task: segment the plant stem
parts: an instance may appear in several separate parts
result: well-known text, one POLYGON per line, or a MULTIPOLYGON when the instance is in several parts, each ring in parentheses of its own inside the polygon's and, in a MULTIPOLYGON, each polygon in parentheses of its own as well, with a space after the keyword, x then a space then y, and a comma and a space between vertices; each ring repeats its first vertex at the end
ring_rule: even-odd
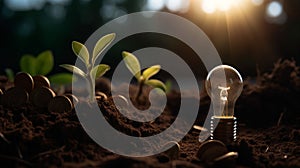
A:
POLYGON ((90 102, 93 102, 95 98, 95 91, 94 82, 90 75, 88 73, 87 78, 87 80, 89 84, 89 98, 90 102))
POLYGON ((138 92, 135 99, 137 103, 138 102, 139 104, 139 100, 141 99, 139 99, 142 93, 144 83, 143 79, 141 82, 139 82, 138 92))

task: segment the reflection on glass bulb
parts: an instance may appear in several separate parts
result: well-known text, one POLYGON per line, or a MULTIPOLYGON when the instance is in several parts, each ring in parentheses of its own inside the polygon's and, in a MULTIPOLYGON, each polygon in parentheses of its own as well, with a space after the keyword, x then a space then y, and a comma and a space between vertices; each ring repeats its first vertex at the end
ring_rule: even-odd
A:
POLYGON ((234 117, 234 109, 235 103, 237 99, 240 95, 242 91, 243 87, 243 80, 241 76, 237 70, 230 66, 226 65, 221 65, 212 69, 209 73, 206 80, 205 84, 207 92, 211 99, 214 111, 214 114, 211 119, 211 139, 217 139, 222 141, 226 144, 230 144, 231 142, 236 140, 237 122, 236 117, 234 117))
POLYGON ((221 65, 212 69, 209 73, 207 77, 205 85, 206 85, 206 89, 208 94, 211 98, 214 110, 214 115, 215 117, 224 118, 232 118, 234 115, 234 106, 237 99, 241 93, 241 92, 243 88, 243 80, 241 76, 237 70, 230 66, 226 65, 221 65))

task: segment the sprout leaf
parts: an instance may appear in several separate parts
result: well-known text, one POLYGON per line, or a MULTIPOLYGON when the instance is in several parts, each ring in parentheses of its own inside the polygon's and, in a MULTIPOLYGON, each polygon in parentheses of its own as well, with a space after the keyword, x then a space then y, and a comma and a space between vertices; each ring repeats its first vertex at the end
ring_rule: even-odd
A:
POLYGON ((92 64, 93 65, 94 65, 96 60, 105 49, 114 39, 116 35, 115 33, 110 33, 112 34, 108 34, 99 39, 96 44, 93 51, 92 64))
POLYGON ((26 72, 32 75, 36 75, 36 58, 34 56, 30 55, 25 55, 21 57, 20 64, 21 71, 26 72))
POLYGON ((36 59, 36 64, 35 66, 36 70, 36 74, 42 75, 46 75, 51 72, 52 68, 53 70, 54 62, 52 52, 48 50, 49 51, 45 51, 39 54, 36 59))
POLYGON ((82 44, 76 41, 73 41, 72 43, 72 47, 73 51, 78 57, 79 58, 84 62, 87 67, 89 64, 89 53, 86 47, 82 44))
POLYGON ((140 69, 140 64, 137 58, 132 54, 128 52, 124 51, 123 50, 122 55, 124 60, 127 67, 131 73, 135 76, 138 81, 140 81, 141 74, 140 69))
POLYGON ((110 68, 110 66, 103 64, 102 64, 95 66, 91 71, 91 75, 92 79, 95 79, 104 75, 110 68))
POLYGON ((63 64, 59 66, 62 67, 73 73, 74 73, 83 77, 87 76, 86 75, 82 70, 73 65, 66 64, 63 64))
POLYGON ((13 70, 9 68, 6 68, 5 71, 9 81, 12 82, 14 81, 14 75, 15 77, 13 70))
POLYGON ((159 66, 161 65, 156 65, 152 66, 148 68, 143 72, 143 76, 145 80, 147 80, 151 77, 159 72, 161 67, 159 66))
POLYGON ((171 92, 172 88, 172 84, 171 80, 167 80, 165 83, 166 89, 166 93, 167 93, 171 92))
POLYGON ((158 80, 154 79, 149 79, 151 80, 146 80, 145 83, 146 84, 155 88, 159 88, 163 90, 164 91, 166 91, 166 87, 164 83, 158 80))

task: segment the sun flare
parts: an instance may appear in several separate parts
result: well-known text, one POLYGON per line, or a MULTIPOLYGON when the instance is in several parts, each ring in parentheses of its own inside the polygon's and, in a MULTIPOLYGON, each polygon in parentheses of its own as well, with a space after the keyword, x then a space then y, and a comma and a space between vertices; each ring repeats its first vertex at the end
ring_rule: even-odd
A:
POLYGON ((228 11, 233 7, 239 6, 242 2, 244 0, 202 0, 202 8, 205 13, 213 13, 218 10, 221 11, 228 11))

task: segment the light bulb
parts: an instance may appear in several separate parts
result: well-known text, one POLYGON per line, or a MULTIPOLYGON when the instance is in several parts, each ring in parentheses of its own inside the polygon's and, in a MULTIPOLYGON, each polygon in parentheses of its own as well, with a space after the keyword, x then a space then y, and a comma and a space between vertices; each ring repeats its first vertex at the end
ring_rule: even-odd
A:
POLYGON ((238 71, 234 68, 230 66, 226 65, 219 65, 211 70, 208 74, 205 84, 207 92, 210 97, 213 106, 214 114, 211 119, 211 139, 219 139, 225 143, 229 143, 233 140, 236 140, 236 136, 237 122, 236 117, 234 117, 234 107, 237 99, 240 95, 242 91, 243 87, 243 80, 241 76, 238 71))

